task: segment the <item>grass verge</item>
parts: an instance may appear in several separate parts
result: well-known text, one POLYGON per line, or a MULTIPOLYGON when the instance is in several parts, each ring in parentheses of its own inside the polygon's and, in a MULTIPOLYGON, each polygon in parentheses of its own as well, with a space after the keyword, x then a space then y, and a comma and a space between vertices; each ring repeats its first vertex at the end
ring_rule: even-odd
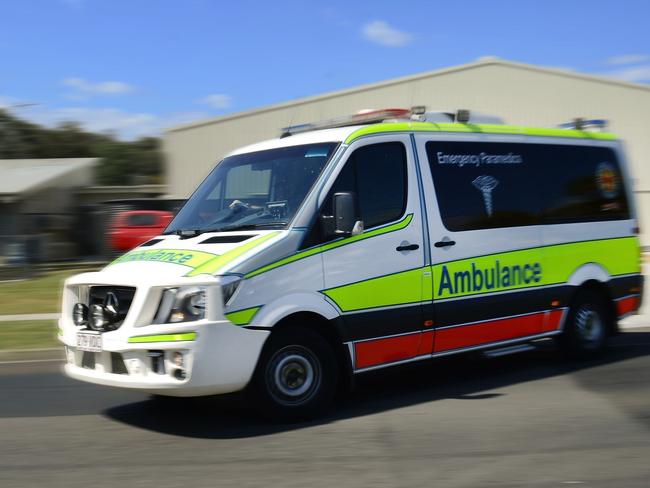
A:
POLYGON ((15 349, 50 348, 62 345, 57 341, 57 321, 47 320, 45 321, 29 321, 7 322, 0 322, 0 350, 15 349))
POLYGON ((59 271, 48 272, 36 278, 20 281, 0 283, 0 315, 43 313, 55 313, 59 311, 63 282, 67 277, 89 270, 85 269, 71 269, 59 271))

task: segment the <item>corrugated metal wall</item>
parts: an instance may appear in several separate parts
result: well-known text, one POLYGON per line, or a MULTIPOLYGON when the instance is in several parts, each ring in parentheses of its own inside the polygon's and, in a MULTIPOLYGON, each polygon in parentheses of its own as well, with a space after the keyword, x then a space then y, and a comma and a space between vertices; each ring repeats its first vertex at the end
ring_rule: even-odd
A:
MULTIPOLYGON (((456 69, 445 70, 422 77, 413 77, 388 84, 364 87, 360 89, 268 108, 199 125, 169 131, 165 137, 165 149, 168 159, 168 184, 173 197, 187 197, 218 160, 226 153, 240 146, 278 136, 280 127, 334 117, 368 108, 425 106, 429 109, 448 109, 467 108, 501 116, 507 123, 536 126, 553 126, 578 116, 609 119, 612 130, 625 140, 635 179, 634 184, 640 211, 642 229, 650 229, 650 167, 644 162, 650 154, 649 124, 646 118, 650 112, 650 87, 612 82, 604 79, 576 77, 549 70, 499 61, 482 61, 456 69)), ((644 245, 650 245, 650 232, 644 239, 644 245)))

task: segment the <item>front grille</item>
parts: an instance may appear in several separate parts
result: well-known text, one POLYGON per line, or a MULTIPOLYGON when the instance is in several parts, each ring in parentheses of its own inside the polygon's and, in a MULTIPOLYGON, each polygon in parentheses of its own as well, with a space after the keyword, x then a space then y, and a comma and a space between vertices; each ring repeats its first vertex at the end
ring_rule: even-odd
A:
POLYGON ((111 352, 111 370, 113 374, 128 374, 128 372, 121 353, 111 352))
POLYGON ((82 367, 86 369, 95 369, 96 360, 95 355, 95 353, 91 352, 84 351, 82 357, 82 367))
POLYGON ((114 316, 105 311, 105 315, 111 318, 110 322, 103 326, 104 331, 114 330, 119 328, 123 324, 131 305, 137 288, 133 287, 99 286, 91 286, 88 293, 89 300, 88 304, 91 312, 94 304, 105 308, 115 304, 115 298, 117 303, 116 310, 117 314, 114 316), (108 294, 112 294, 111 298, 108 294))

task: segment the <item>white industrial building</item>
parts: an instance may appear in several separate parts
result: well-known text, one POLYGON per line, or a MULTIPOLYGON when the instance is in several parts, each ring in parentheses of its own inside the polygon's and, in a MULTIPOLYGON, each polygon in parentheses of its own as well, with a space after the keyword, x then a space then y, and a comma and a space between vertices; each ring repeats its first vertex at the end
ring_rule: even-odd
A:
POLYGON ((332 118, 366 109, 425 105, 428 110, 445 110, 468 109, 499 116, 508 124, 547 127, 553 127, 576 118, 603 118, 609 121, 608 131, 616 133, 625 141, 634 177, 633 187, 637 196, 644 246, 650 246, 650 166, 645 161, 650 158, 650 125, 647 119, 650 112, 650 85, 637 84, 565 70, 535 66, 492 58, 483 58, 475 62, 300 99, 172 128, 165 133, 164 147, 167 158, 167 179, 171 198, 186 198, 221 158, 231 150, 254 142, 279 136, 281 127, 332 118))

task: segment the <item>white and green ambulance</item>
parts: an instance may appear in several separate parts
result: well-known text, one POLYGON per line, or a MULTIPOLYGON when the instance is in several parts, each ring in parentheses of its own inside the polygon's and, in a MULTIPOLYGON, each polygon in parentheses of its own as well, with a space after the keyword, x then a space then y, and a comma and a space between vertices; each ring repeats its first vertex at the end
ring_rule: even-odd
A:
POLYGON ((476 350, 497 354, 519 351, 542 339, 554 338, 565 350, 581 355, 600 352, 621 317, 638 310, 642 288, 637 222, 626 160, 620 142, 610 133, 588 130, 580 120, 570 128, 549 129, 478 123, 481 118, 463 110, 454 115, 420 110, 374 111, 326 123, 287 128, 280 138, 236 150, 219 162, 162 234, 122 256, 101 271, 73 276, 65 284, 59 334, 67 352, 66 374, 79 380, 170 396, 202 396, 246 390, 267 415, 297 418, 316 414, 330 402, 338 386, 350 384, 353 376, 380 368, 476 350))

